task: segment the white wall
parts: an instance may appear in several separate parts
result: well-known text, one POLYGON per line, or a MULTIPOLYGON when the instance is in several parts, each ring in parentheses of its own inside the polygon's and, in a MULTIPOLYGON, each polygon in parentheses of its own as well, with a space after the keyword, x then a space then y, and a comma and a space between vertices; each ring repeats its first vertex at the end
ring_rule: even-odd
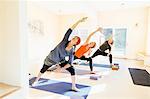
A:
MULTIPOLYGON (((86 16, 85 14, 81 13, 77 14, 72 14, 60 15, 60 23, 61 21, 60 28, 61 33, 60 31, 61 38, 59 39, 62 39, 64 35, 68 28, 70 28, 75 22, 76 24, 76 20, 77 21, 83 17, 86 16)), ((89 24, 86 24, 90 22, 89 21, 85 21, 85 22, 79 24, 75 29, 87 29, 87 28, 89 24)), ((70 35, 78 35, 78 33, 74 32, 70 35)), ((82 39, 81 40, 82 42, 82 39)))
POLYGON ((46 57, 49 53, 60 41, 61 40, 57 38, 60 38, 60 22, 59 15, 56 14, 51 12, 44 8, 42 8, 36 5, 31 2, 29 2, 28 5, 28 11, 27 9, 28 15, 28 23, 34 23, 34 21, 38 21, 37 20, 41 22, 43 26, 43 34, 42 34, 35 32, 30 31, 32 30, 31 27, 27 27, 29 28, 29 38, 28 40, 29 46, 28 45, 29 50, 29 54, 28 52, 30 64, 29 65, 30 71, 28 71, 32 74, 35 70, 39 71, 43 64, 43 62, 46 57))
POLYGON ((6 83, 12 85, 25 87, 23 85, 28 83, 27 76, 25 76, 24 71, 28 72, 25 70, 26 66, 25 64, 27 60, 25 59, 27 58, 22 55, 26 54, 25 47, 23 49, 22 46, 23 45, 25 46, 26 43, 22 43, 24 42, 23 39, 26 35, 27 34, 23 35, 27 31, 22 31, 23 27, 22 22, 20 22, 20 20, 25 21, 25 16, 20 14, 20 12, 24 13, 25 14, 24 10, 22 10, 22 8, 25 9, 24 3, 20 6, 21 2, 17 1, 5 1, 2 3, 1 1, 1 9, 2 7, 0 14, 4 14, 3 15, 0 20, 3 20, 2 24, 0 21, 0 25, 3 25, 3 30, 1 34, 0 35, 1 38, 3 38, 1 41, 2 45, 2 47, 1 45, 2 50, 1 54, 0 59, 2 59, 2 62, 0 66, 0 70, 1 70, 0 74, 2 75, 0 81, 1 82, 6 83))
POLYGON ((147 9, 145 8, 132 8, 130 9, 111 10, 109 11, 100 12, 99 17, 100 24, 105 27, 126 27, 128 28, 127 35, 126 53, 126 57, 131 58, 135 58, 137 53, 140 52, 145 52, 146 44, 145 46, 146 41, 147 25, 147 9), (136 26, 136 24, 137 22, 138 26, 136 26))
POLYGON ((150 54, 150 8, 148 8, 148 26, 147 37, 147 41, 146 52, 149 56, 150 54))
MULTIPOLYGON (((4 15, 3 17, 4 14, 2 13, 3 11, 3 3, 1 1, 0 6, 0 55, 2 55, 2 50, 3 46, 2 45, 3 39, 2 35, 3 31, 3 22, 4 24, 3 19, 4 15)), ((2 77, 3 73, 2 75, 2 69, 0 68, 0 81, 2 81, 2 77)), ((2 57, 2 56, 0 56, 0 67, 2 66, 2 60, 3 62, 2 57)))
POLYGON ((20 85, 21 81, 20 83, 21 76, 20 78, 21 71, 19 70, 21 70, 20 65, 20 56, 19 39, 19 31, 18 26, 19 28, 19 22, 18 22, 19 17, 18 13, 19 15, 18 9, 19 7, 18 2, 6 2, 4 7, 6 7, 3 9, 5 14, 3 21, 4 19, 4 28, 5 30, 3 32, 3 55, 2 53, 3 59, 3 66, 2 64, 3 73, 2 71, 3 76, 2 81, 10 84, 16 85, 20 85), (11 19, 10 17, 11 15, 11 19))

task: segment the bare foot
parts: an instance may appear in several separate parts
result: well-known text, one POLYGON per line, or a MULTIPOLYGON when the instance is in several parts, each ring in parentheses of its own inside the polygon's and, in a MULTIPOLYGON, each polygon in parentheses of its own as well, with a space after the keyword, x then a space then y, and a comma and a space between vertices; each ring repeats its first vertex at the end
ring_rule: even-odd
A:
POLYGON ((33 82, 31 86, 35 87, 36 86, 38 85, 38 81, 34 81, 36 82, 33 82))
POLYGON ((72 87, 72 91, 80 92, 79 91, 81 90, 76 87, 72 87))
POLYGON ((95 72, 91 71, 90 74, 97 74, 95 72))

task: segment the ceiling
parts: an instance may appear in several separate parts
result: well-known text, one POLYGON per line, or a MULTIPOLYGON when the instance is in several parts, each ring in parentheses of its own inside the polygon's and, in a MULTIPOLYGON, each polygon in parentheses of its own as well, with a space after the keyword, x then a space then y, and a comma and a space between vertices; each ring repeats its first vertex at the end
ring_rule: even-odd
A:
POLYGON ((150 7, 150 0, 54 0, 56 1, 52 0, 32 0, 32 1, 30 0, 29 3, 39 5, 37 6, 43 7, 49 10, 58 14, 67 14, 78 13, 82 12, 81 13, 85 12, 88 13, 90 11, 102 11, 118 9, 132 8, 139 7, 150 7))

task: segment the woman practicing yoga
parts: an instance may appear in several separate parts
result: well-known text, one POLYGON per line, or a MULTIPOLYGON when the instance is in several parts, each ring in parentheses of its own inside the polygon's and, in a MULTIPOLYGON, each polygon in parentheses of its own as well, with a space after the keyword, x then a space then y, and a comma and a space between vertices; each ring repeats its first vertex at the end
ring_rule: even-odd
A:
POLYGON ((91 49, 95 47, 96 45, 96 43, 94 42, 90 42, 89 44, 90 39, 95 33, 99 31, 102 32, 102 28, 98 28, 98 29, 91 33, 88 37, 83 45, 81 45, 79 49, 78 48, 74 55, 74 59, 86 60, 89 61, 90 71, 91 69, 90 73, 92 74, 96 74, 93 72, 92 59, 91 58, 87 58, 86 55, 86 54, 90 55, 91 51, 91 49))
POLYGON ((99 48, 100 49, 96 49, 98 50, 90 57, 93 58, 99 55, 106 56, 110 57, 109 58, 110 65, 112 66, 112 59, 111 48, 113 44, 114 41, 113 40, 111 36, 110 38, 103 43, 99 48), (109 50, 109 53, 104 52, 107 50, 109 50))
POLYGON ((80 38, 77 36, 76 36, 72 39, 70 41, 68 40, 70 35, 72 32, 76 27, 79 23, 83 22, 88 18, 86 17, 83 18, 78 21, 70 28, 68 30, 65 35, 63 39, 49 54, 45 59, 44 62, 44 64, 38 75, 38 76, 33 83, 32 86, 37 86, 35 85, 39 82, 38 81, 42 75, 44 73, 45 73, 46 70, 53 65, 55 65, 59 63, 61 64, 59 64, 62 69, 65 69, 70 72, 72 81, 72 90, 76 91, 80 91, 79 90, 76 86, 75 81, 75 71, 72 65, 71 66, 73 58, 74 46, 78 45, 80 42, 80 38), (68 60, 65 60, 66 57, 68 57, 68 60))

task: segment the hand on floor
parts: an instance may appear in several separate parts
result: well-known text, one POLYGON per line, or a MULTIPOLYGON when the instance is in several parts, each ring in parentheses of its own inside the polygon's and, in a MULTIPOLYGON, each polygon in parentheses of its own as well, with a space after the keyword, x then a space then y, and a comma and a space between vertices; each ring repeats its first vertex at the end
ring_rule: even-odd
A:
POLYGON ((59 66, 56 67, 58 68, 53 71, 57 72, 61 72, 61 67, 59 66))

